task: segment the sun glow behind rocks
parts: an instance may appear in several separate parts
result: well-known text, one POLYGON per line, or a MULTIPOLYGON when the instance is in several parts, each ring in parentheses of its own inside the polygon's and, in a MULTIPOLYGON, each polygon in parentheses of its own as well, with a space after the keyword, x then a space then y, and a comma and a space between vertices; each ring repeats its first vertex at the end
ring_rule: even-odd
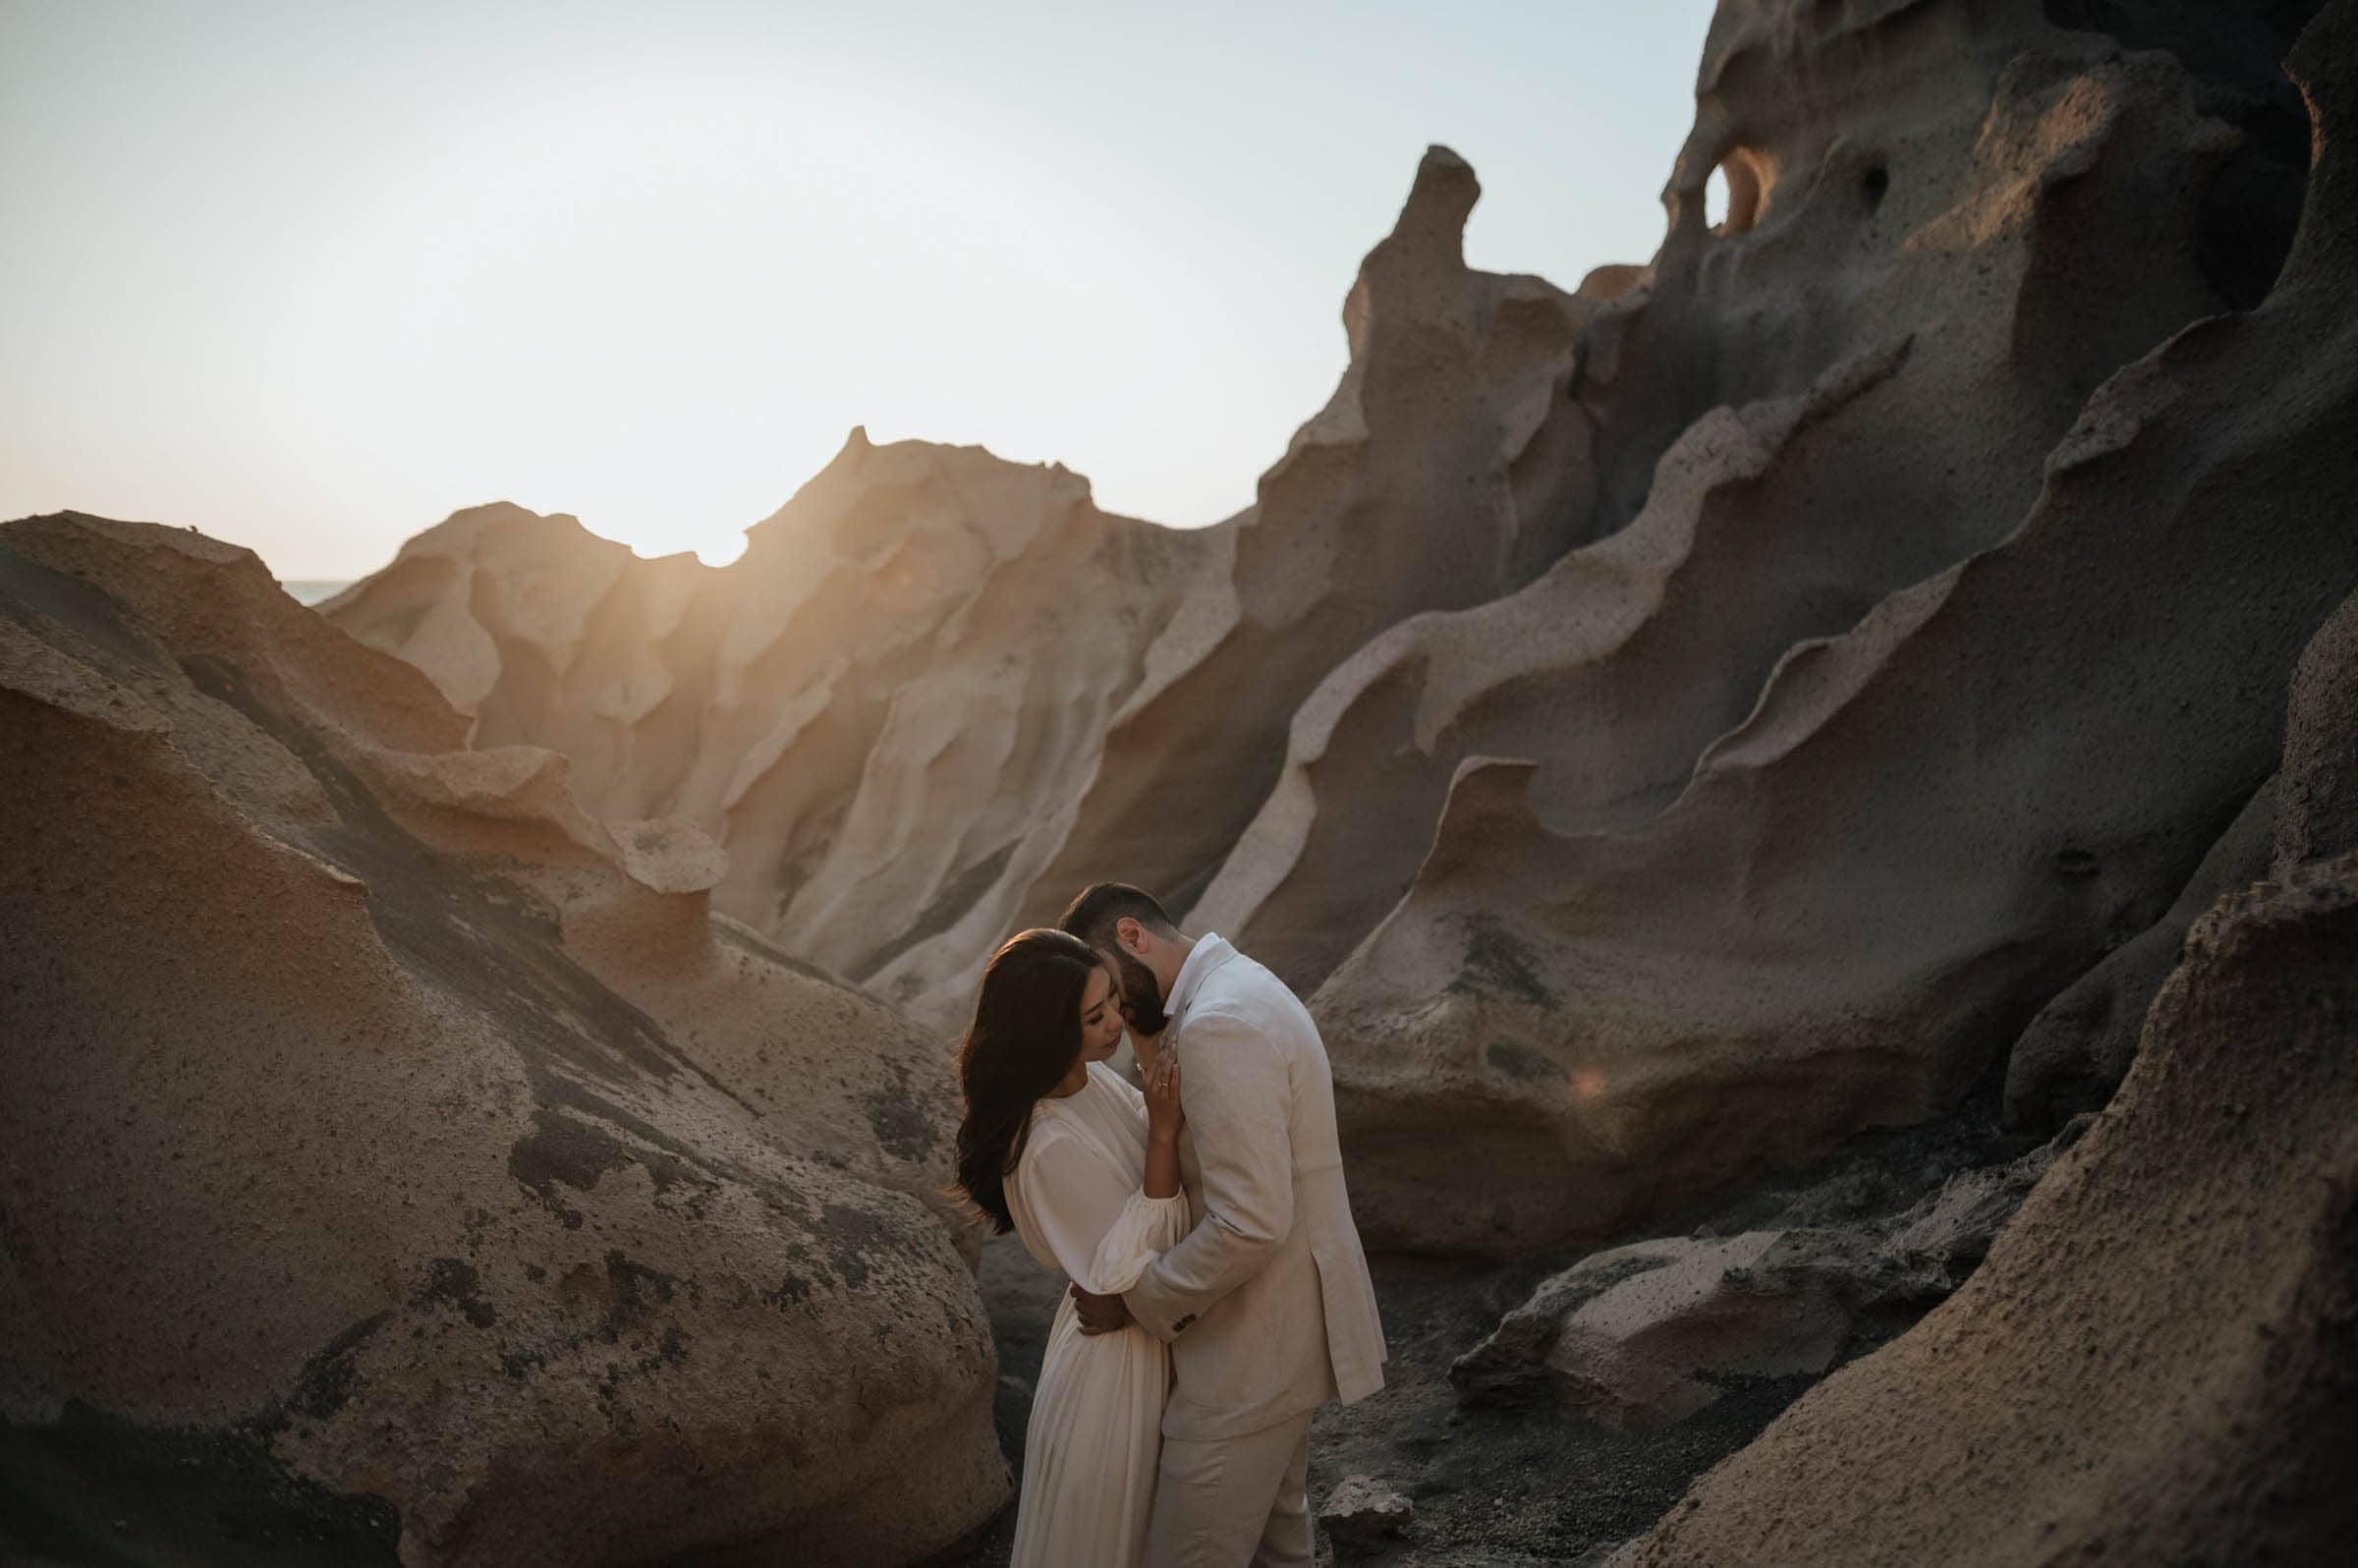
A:
POLYGON ((1023 170, 982 165, 931 139, 839 132, 861 118, 857 106, 811 94, 782 110, 743 95, 713 94, 692 101, 653 93, 590 111, 576 102, 539 104, 410 175, 319 240, 307 288, 281 316, 271 358, 286 440, 301 450, 345 446, 350 424, 398 407, 406 434, 461 472, 507 475, 512 499, 562 511, 650 556, 689 548, 717 565, 743 550, 742 529, 769 512, 844 439, 841 410, 885 406, 911 425, 950 426, 958 405, 987 405, 991 380, 1085 380, 1069 337, 992 304, 1048 282, 1093 330, 1127 332, 1142 363, 1183 358, 1167 319, 1140 309, 1124 320, 1111 281, 1139 277, 1140 263, 1083 227, 1023 170), (313 399, 300 394, 331 367, 350 392, 313 399))
POLYGON ((1446 17, 1405 4, 1081 12, 1042 1, 843 10, 689 0, 654 13, 593 3, 339 9, 261 0, 220 11, 127 1, 105 7, 0 8, 0 190, 18 221, 0 257, 0 517, 68 507, 191 525, 255 548, 283 575, 354 577, 451 511, 495 500, 563 513, 650 556, 689 548, 718 563, 863 423, 873 438, 970 443, 1087 474, 1102 507, 1183 526, 1212 523, 1253 501, 1255 480, 1327 396, 1344 360, 1339 308, 1361 254, 1388 229, 1426 142, 1450 141, 1489 187, 1468 232, 1470 260, 1573 284, 1588 264, 1648 256, 1661 233, 1656 187, 1690 119, 1689 84, 1710 1, 1542 14, 1479 3, 1446 17))

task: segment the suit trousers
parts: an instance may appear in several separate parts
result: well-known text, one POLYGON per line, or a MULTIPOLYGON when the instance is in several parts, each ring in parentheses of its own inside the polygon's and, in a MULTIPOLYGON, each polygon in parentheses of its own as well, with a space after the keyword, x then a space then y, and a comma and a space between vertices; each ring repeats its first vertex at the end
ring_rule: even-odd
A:
POLYGON ((1306 1495, 1310 1411, 1263 1430, 1234 1437, 1199 1440, 1164 1437, 1148 1539, 1148 1568, 1293 1568, 1313 1562, 1314 1539, 1306 1495))

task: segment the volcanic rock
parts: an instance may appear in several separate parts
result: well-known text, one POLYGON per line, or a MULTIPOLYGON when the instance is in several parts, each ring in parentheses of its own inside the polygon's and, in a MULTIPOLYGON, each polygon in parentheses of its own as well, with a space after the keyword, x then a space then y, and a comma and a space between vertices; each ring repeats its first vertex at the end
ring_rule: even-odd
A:
POLYGON ((2098 381, 2222 301, 2198 260, 2209 177, 2241 140, 2199 106, 2198 83, 2164 54, 2134 55, 2020 18, 1962 35, 1921 7, 1800 41, 1722 9, 1695 134, 1672 184, 1670 233, 1647 282, 1593 318, 1572 395, 1595 422, 1603 485, 1588 530, 1611 536, 1567 556, 1528 588, 1491 604, 1401 623, 1338 667, 1296 715, 1285 772, 1198 912, 1305 990, 1319 984, 1408 891, 1462 760, 1505 755, 1536 762, 1531 808, 1555 836, 1630 829, 1670 804, 1712 740, 1741 725, 1787 649, 1851 631, 1880 600, 2003 538, 2039 493, 2042 464, 2098 381), (1689 183, 1708 156, 1740 186, 1728 224, 1707 232, 1689 183))
POLYGON ((2172 905, 2155 924, 2106 955, 2040 1011, 2007 1055, 2005 1092, 2006 1117, 2020 1127, 2054 1128, 2078 1113, 2100 1109, 2115 1092, 2135 1054, 2145 1015, 2163 981, 2178 964, 2186 931, 2222 895, 2266 876, 2277 813, 2274 781, 2258 789, 2205 857, 2172 905))
POLYGON ((1537 279, 1468 270, 1460 241, 1480 188, 1462 159, 1432 149, 1393 233, 1370 253, 1343 310, 1351 361, 1329 404, 1298 431, 1247 513, 1209 530, 1170 530, 1098 512, 1078 475, 918 442, 873 447, 861 432, 720 571, 682 556, 643 563, 561 518, 499 505, 461 514, 410 541, 394 564, 320 608, 348 632, 424 668, 475 724, 477 747, 526 742, 566 753, 583 805, 601 817, 683 816, 720 840, 731 859, 716 906, 799 955, 841 972, 938 1028, 963 1018, 986 954, 1009 929, 1049 920, 1083 883, 1113 875, 1162 889, 1182 909, 1207 882, 1277 777, 1289 718, 1313 686, 1368 639, 1415 611, 1479 604, 1530 580, 1590 529, 1589 417, 1566 397, 1580 326, 1598 307, 1537 279))
MULTIPOLYGON (((835 461, 751 535, 744 557, 720 571, 683 555, 646 562, 564 518, 500 505, 466 512, 407 542, 395 564, 320 607, 339 626, 424 668, 474 723, 477 748, 523 742, 563 752, 584 807, 601 817, 674 816, 698 824, 729 851, 716 907, 798 956, 916 1001, 910 980, 878 973, 916 939, 954 930, 979 968, 1008 917, 988 896, 1028 836, 1051 830, 1085 789, 1113 715, 1222 620, 1233 530, 1175 532, 1098 512, 1083 479, 1061 468, 1005 464, 980 449, 871 443, 857 429, 835 461)), ((937 1011, 940 1028, 972 999, 962 991, 937 1011)))
MULTIPOLYGON (((1852 628, 1796 644, 1776 663, 1748 715, 1707 746, 1673 802, 1645 821, 1558 826, 1545 746, 1466 757, 1457 764, 1432 848, 1406 896, 1327 982, 1313 1004, 1331 1049, 1356 1209, 1372 1245, 1507 1253, 1626 1233, 1649 1217, 1871 1126, 1907 1124, 1948 1106, 2052 996, 2105 953, 2152 926, 2275 762, 2282 741, 2281 687, 2303 643, 2358 578, 2358 341, 2339 303, 2351 273, 2351 213, 2329 126, 2298 239, 2275 286, 2252 312, 2210 314, 2112 375, 2046 457, 2036 501, 2010 532, 1880 602, 1852 628), (1466 1157, 1465 1128, 1481 1128, 1483 1158, 1466 1157)), ((2022 213, 2043 267, 2080 246, 2099 268, 2102 237, 2174 210, 2141 200, 2172 158, 2209 168, 2232 140, 2190 119, 2191 89, 2161 60, 2014 51, 1985 90, 1987 130, 1925 145, 1994 157, 1990 186, 1913 218, 1908 245, 1972 247, 2022 213), (2087 198, 2087 213, 2038 215, 2087 198)), ((1961 73, 1973 50, 1944 43, 1957 13, 1949 6, 1888 6, 1829 41, 1830 63, 1940 57, 1961 73)), ((1706 83, 1819 81, 1790 51, 1813 49, 1809 33, 1717 28, 1706 83)), ((2092 308, 2078 294, 2024 290, 2004 340, 2044 354, 2092 308)), ((1730 246, 1733 258, 1801 243, 1819 216, 1807 193, 1784 207, 1796 235, 1781 241, 1775 206, 1740 234, 1680 238, 1657 264, 1689 245, 1730 246)))
POLYGON ((1905 1212, 1838 1225, 1663 1239, 1604 1250, 1551 1278, 1451 1368, 1451 1380, 1474 1402, 1524 1404, 1544 1400, 1563 1415, 1618 1431, 1652 1429, 1676 1423, 1713 1403, 1744 1380, 1820 1373, 1897 1333, 1963 1283, 2052 1158, 2044 1148, 2006 1165, 1962 1173, 1905 1212))
MULTIPOLYGON (((2129 1077, 2096 1124, 2030 1197, 1972 1281, 1912 1332, 1812 1390, 1752 1444, 1706 1477, 1656 1529, 1617 1559, 1630 1567, 1702 1561, 1842 1562, 2293 1561, 2336 1561, 2358 1526, 2347 1463, 2358 1447, 2358 856, 2309 829, 2313 781, 2358 767, 2348 716, 2358 697, 2345 601, 2299 657, 2278 776, 2278 857, 2270 880, 2226 896, 2191 929, 2183 961, 2155 1001, 2129 1077)), ((2337 0, 2307 29, 2289 64, 2318 116, 2313 196, 2283 283, 2255 315, 2212 328, 2211 363, 2223 371, 2302 326, 2350 364, 2348 314, 2329 303, 2358 262, 2358 110, 2350 68, 2358 58, 2358 4, 2337 0)), ((2300 392, 2340 409, 2315 359, 2284 353, 2300 392)), ((2300 453, 2266 444, 2247 454, 2255 469, 2300 453)))
POLYGON ((1355 1546, 1371 1545, 1395 1536, 1415 1521, 1414 1502, 1390 1485, 1362 1475, 1354 1475, 1337 1484, 1318 1511, 1319 1524, 1339 1542, 1355 1546))
POLYGON ((2358 705, 2350 698, 2358 688, 2358 604, 2346 602, 2326 623, 2304 652, 2292 681, 2285 760, 2272 860, 2278 875, 2301 863, 2358 849, 2358 705))
POLYGON ((2148 1020, 2144 1044, 2114 1102, 2030 1198, 1967 1286, 1908 1335, 1833 1375, 1695 1487, 1651 1535, 1614 1560, 1625 1568, 1703 1561, 2006 1564, 2105 1558, 2143 1562, 2335 1561, 2358 1527, 2347 1458, 2358 1449, 2357 1268, 2358 1157, 2348 1133, 2358 1115, 2358 855, 2342 854, 2228 896, 2199 922, 2148 1020))
POLYGON ((313 1543, 286 1561, 607 1562, 735 1551, 862 1564, 937 1552, 990 1517, 1007 1489, 989 1422, 994 1357, 965 1258, 947 1225, 946 1066, 935 1043, 876 1003, 704 911, 722 857, 691 826, 596 819, 572 801, 560 756, 520 747, 458 751, 468 726, 416 669, 364 647, 283 595, 252 554, 187 532, 64 514, 0 529, 0 749, 9 812, 0 839, 0 1396, 9 1475, 44 1478, 9 1500, 11 1540, 80 1559, 109 1518, 208 1560, 244 1559, 256 1540, 313 1543))

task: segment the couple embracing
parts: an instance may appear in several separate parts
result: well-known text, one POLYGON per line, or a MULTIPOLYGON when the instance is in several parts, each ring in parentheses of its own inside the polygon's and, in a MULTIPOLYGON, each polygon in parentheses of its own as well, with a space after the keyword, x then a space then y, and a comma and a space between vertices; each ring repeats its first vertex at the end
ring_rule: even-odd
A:
POLYGON ((1025 930, 991 958, 960 1059, 966 1110, 957 1145, 960 1186, 1001 1233, 1013 1228, 1036 1258, 1072 1280, 1051 1327, 1030 1421, 1013 1562, 1020 1568, 1167 1568, 1310 1563, 1314 1542, 1305 1490, 1310 1418, 1330 1397, 1352 1402, 1380 1388, 1385 1351, 1373 1286, 1346 1198, 1327 1057, 1308 1011, 1281 980, 1215 935, 1185 936, 1150 893, 1106 882, 1083 891, 1053 929, 1025 930), (1139 1062, 1143 1092, 1106 1068, 1127 1025, 1139 1062))

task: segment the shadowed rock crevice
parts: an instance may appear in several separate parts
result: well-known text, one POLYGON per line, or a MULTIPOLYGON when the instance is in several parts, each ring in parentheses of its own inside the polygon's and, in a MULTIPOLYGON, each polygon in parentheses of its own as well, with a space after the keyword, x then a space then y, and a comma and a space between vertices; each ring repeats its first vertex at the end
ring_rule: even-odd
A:
POLYGON ((378 1496, 335 1493, 295 1474, 271 1456, 264 1444, 239 1432, 143 1428, 71 1402, 55 1424, 39 1429, 0 1423, 0 1542, 23 1561, 73 1564, 80 1568, 142 1568, 198 1558, 266 1568, 399 1568, 400 1521, 391 1503, 378 1496))

